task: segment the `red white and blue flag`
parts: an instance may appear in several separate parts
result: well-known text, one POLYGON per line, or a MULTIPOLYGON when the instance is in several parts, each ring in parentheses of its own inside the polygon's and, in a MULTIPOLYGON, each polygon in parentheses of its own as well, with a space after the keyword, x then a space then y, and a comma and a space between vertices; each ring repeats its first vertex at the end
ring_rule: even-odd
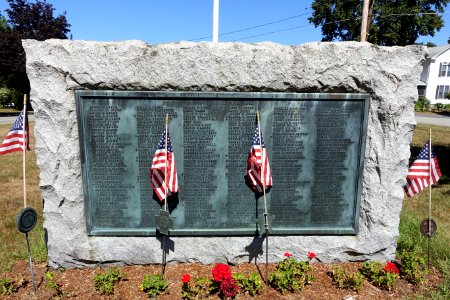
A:
POLYGON ((2 155, 13 152, 18 151, 23 151, 26 145, 27 150, 30 150, 29 145, 29 141, 28 137, 29 135, 29 131, 28 120, 22 111, 16 119, 7 135, 0 146, 0 155, 2 155), (24 122, 25 124, 25 130, 24 127, 24 122))
POLYGON ((166 194, 165 190, 167 185, 167 197, 173 194, 178 192, 178 185, 176 167, 175 159, 172 146, 170 139, 169 133, 167 133, 167 163, 166 160, 165 144, 166 140, 166 131, 164 131, 157 146, 156 152, 155 152, 150 172, 151 184, 154 191, 160 200, 160 201, 164 201, 166 194), (165 178, 165 174, 167 174, 167 178, 165 178))
POLYGON ((247 186, 255 193, 256 197, 260 197, 263 193, 263 187, 265 184, 266 192, 269 192, 272 186, 272 177, 267 153, 266 148, 264 143, 264 139, 261 132, 261 144, 259 137, 259 127, 257 123, 252 140, 252 144, 249 156, 247 162, 247 174, 245 178, 247 186))
POLYGON ((430 178, 430 170, 431 172, 431 184, 435 184, 439 179, 441 175, 441 172, 439 167, 437 158, 434 152, 435 151, 431 151, 431 169, 430 164, 429 154, 430 150, 429 141, 428 141, 421 150, 418 157, 413 163, 409 169, 404 186, 404 189, 408 197, 411 197, 418 193, 424 189, 429 186, 430 178))

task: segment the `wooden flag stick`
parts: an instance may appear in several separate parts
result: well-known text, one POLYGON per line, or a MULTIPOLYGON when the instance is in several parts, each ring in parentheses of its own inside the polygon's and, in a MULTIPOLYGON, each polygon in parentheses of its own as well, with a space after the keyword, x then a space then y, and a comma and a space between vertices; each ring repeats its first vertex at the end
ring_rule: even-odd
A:
POLYGON ((168 147, 167 148, 168 138, 168 113, 166 113, 165 130, 165 167, 164 180, 165 196, 164 203, 165 211, 167 211, 167 191, 168 187, 167 176, 167 161, 168 157, 167 153, 168 147))
POLYGON ((26 125, 27 107, 26 109, 27 102, 27 98, 25 93, 24 95, 23 120, 22 119, 23 123, 22 125, 24 142, 23 147, 23 190, 24 204, 24 208, 28 207, 27 206, 26 193, 26 151, 28 138, 26 129, 26 125))
POLYGON ((267 204, 266 195, 265 174, 264 170, 265 158, 264 160, 265 156, 263 158, 263 149, 262 144, 261 131, 260 120, 259 111, 257 111, 257 120, 258 128, 259 140, 261 155, 261 181, 263 185, 264 207, 264 214, 265 228, 266 248, 266 252, 265 273, 265 283, 267 287, 268 285, 268 253, 269 243, 268 239, 269 235, 268 234, 269 230, 268 225, 268 215, 267 204))
MULTIPOLYGON (((263 158, 263 150, 261 136, 260 120, 259 111, 257 111, 257 120, 258 126, 259 142, 261 150, 261 181, 263 185, 264 205, 264 211, 267 216, 267 210, 266 191, 265 180, 264 165, 265 161, 263 158)), ((266 218, 266 227, 268 223, 266 218)))
POLYGON ((429 130, 429 202, 428 223, 428 268, 430 268, 430 252, 431 244, 430 246, 431 238, 431 208, 432 188, 432 150, 431 131, 431 127, 429 130))

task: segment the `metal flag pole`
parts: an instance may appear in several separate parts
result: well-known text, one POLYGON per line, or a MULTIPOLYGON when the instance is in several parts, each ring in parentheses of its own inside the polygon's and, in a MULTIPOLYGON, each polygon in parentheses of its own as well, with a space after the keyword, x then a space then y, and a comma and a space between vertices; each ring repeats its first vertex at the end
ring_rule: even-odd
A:
POLYGON ((429 204, 428 223, 428 268, 430 268, 430 258, 431 238, 431 222, 432 218, 431 213, 431 207, 432 187, 432 149, 431 142, 432 144, 431 137, 431 127, 429 130, 429 204))
POLYGON ((214 43, 218 43, 218 39, 219 23, 219 0, 213 0, 213 41, 214 43))
POLYGON ((23 117, 22 121, 23 121, 22 127, 23 131, 23 178, 23 186, 24 208, 28 207, 27 206, 26 193, 26 151, 28 138, 27 134, 26 125, 27 107, 26 109, 27 101, 27 97, 25 93, 23 98, 24 104, 23 113, 23 117))
POLYGON ((265 158, 263 149, 262 144, 261 134, 260 121, 259 111, 257 111, 257 120, 258 128, 259 140, 261 155, 261 181, 263 186, 264 208, 264 220, 266 244, 266 253, 265 274, 265 279, 266 287, 268 284, 268 255, 269 243, 268 239, 269 235, 268 234, 269 230, 268 217, 267 204, 266 195, 265 174, 264 170, 265 158))
POLYGON ((29 263, 30 272, 32 280, 33 291, 35 294, 36 290, 35 281, 34 276, 32 264, 32 258, 31 253, 29 240, 28 236, 28 232, 26 232, 25 235, 26 235, 27 249, 28 249, 29 263))

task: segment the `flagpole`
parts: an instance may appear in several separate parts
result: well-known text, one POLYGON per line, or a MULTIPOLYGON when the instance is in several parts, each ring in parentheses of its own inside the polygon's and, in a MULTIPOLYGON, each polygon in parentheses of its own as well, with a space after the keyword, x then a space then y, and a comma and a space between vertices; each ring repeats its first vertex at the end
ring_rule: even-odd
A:
POLYGON ((431 127, 429 130, 429 181, 429 204, 428 225, 428 268, 430 268, 430 252, 431 244, 430 246, 431 240, 431 207, 432 187, 432 147, 431 142, 432 144, 431 137, 431 127))
POLYGON ((165 164, 164 183, 165 193, 164 204, 164 208, 166 212, 167 210, 167 184, 168 186, 167 179, 167 161, 168 157, 167 152, 168 146, 167 148, 168 138, 168 113, 166 113, 165 130, 165 164))
POLYGON ((22 123, 23 135, 24 139, 23 146, 23 190, 24 204, 24 208, 28 207, 27 206, 26 193, 26 151, 28 138, 26 128, 27 109, 26 107, 27 103, 27 99, 26 94, 24 94, 24 98, 23 117, 23 125, 22 123))
POLYGON ((268 284, 268 243, 269 245, 268 238, 268 213, 267 208, 266 191, 265 176, 264 167, 265 161, 265 157, 263 157, 263 151, 261 135, 260 120, 259 111, 257 111, 257 118, 258 128, 259 140, 261 155, 261 181, 263 185, 264 208, 265 229, 266 245, 266 256, 265 275, 265 279, 266 287, 268 284))

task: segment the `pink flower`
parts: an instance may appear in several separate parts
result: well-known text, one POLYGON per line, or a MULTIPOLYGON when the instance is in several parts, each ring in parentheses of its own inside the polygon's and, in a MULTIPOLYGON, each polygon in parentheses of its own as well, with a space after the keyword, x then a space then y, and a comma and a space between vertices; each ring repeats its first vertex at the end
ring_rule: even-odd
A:
POLYGON ((399 272, 399 271, 395 264, 391 262, 388 262, 384 268, 385 271, 389 273, 396 274, 400 273, 399 272))
POLYGON ((219 263, 214 267, 212 271, 213 277, 215 281, 220 282, 227 278, 231 277, 231 270, 229 266, 224 264, 219 263))
POLYGON ((183 274, 182 277, 182 282, 185 283, 189 283, 190 279, 190 274, 183 274))
POLYGON ((309 259, 311 260, 315 258, 316 258, 316 254, 312 252, 308 251, 308 253, 307 254, 309 259))
POLYGON ((290 257, 292 256, 292 253, 286 252, 285 251, 284 256, 289 258, 290 257))

